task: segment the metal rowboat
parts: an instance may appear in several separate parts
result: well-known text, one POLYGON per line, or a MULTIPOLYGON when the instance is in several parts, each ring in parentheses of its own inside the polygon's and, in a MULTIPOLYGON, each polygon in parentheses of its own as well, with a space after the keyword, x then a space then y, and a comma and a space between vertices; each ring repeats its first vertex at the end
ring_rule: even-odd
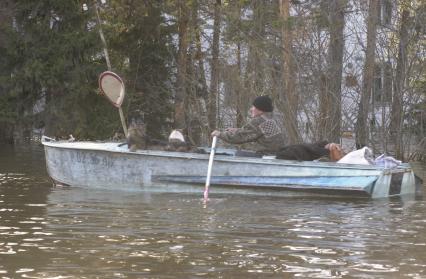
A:
MULTIPOLYGON (((378 198, 405 195, 414 195, 421 182, 414 174, 409 164, 403 164, 393 169, 386 169, 375 166, 342 164, 321 162, 304 162, 280 160, 267 158, 234 157, 232 151, 219 152, 215 158, 210 185, 211 193, 242 193, 280 196, 299 195, 315 195, 378 198)), ((116 143, 47 141, 46 139, 42 141, 44 146, 48 173, 55 182, 67 185, 96 188, 179 192, 197 191, 201 194, 205 183, 209 154, 172 152, 151 150, 142 150, 135 152, 129 152, 127 146, 116 143)))

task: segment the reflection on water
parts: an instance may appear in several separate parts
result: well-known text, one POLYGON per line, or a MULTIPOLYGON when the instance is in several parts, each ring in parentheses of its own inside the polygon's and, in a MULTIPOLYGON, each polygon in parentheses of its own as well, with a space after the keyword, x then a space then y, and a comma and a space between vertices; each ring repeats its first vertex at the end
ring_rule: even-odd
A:
POLYGON ((0 164, 0 278, 426 278, 426 203, 422 201, 394 199, 386 201, 284 198, 233 195, 211 196, 207 208, 203 207, 202 194, 164 194, 104 191, 70 187, 52 188, 44 170, 43 153, 39 148, 3 152, 0 164))

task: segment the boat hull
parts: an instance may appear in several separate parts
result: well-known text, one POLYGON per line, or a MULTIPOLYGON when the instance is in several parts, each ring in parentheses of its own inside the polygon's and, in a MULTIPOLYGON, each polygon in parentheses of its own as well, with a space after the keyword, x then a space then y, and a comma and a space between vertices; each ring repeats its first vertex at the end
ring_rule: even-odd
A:
MULTIPOLYGON (((408 164, 391 170, 385 170, 374 166, 354 165, 346 165, 333 163, 313 162, 300 162, 270 159, 239 157, 223 155, 217 155, 214 162, 210 188, 212 193, 218 192, 229 193, 233 192, 244 193, 251 193, 278 196, 301 195, 348 196, 378 198, 410 194, 415 194, 415 182, 414 175, 408 164)), ((47 170, 53 180, 62 184, 95 188, 135 190, 163 191, 182 192, 191 191, 202 192, 206 177, 208 162, 208 154, 202 154, 144 150, 130 153, 124 145, 120 147, 117 143, 69 142, 44 142, 47 170)))

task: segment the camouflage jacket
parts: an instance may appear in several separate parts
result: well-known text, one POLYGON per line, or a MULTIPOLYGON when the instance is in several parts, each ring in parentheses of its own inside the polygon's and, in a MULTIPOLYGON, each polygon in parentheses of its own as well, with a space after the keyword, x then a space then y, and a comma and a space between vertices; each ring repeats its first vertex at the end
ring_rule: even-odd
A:
POLYGON ((252 117, 251 121, 244 125, 243 127, 228 131, 221 131, 219 138, 228 143, 234 144, 253 143, 251 148, 258 152, 268 154, 274 154, 281 148, 287 144, 286 138, 278 124, 272 117, 272 113, 265 113, 261 115, 253 118, 252 117))

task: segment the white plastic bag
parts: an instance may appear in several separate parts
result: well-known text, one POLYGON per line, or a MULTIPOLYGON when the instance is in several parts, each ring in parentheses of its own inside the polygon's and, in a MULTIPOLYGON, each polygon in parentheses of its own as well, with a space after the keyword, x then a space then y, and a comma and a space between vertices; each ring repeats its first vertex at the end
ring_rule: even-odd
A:
POLYGON ((373 153, 371 149, 367 147, 362 147, 364 148, 360 149, 350 152, 340 159, 337 163, 352 164, 372 165, 374 164, 373 153))

